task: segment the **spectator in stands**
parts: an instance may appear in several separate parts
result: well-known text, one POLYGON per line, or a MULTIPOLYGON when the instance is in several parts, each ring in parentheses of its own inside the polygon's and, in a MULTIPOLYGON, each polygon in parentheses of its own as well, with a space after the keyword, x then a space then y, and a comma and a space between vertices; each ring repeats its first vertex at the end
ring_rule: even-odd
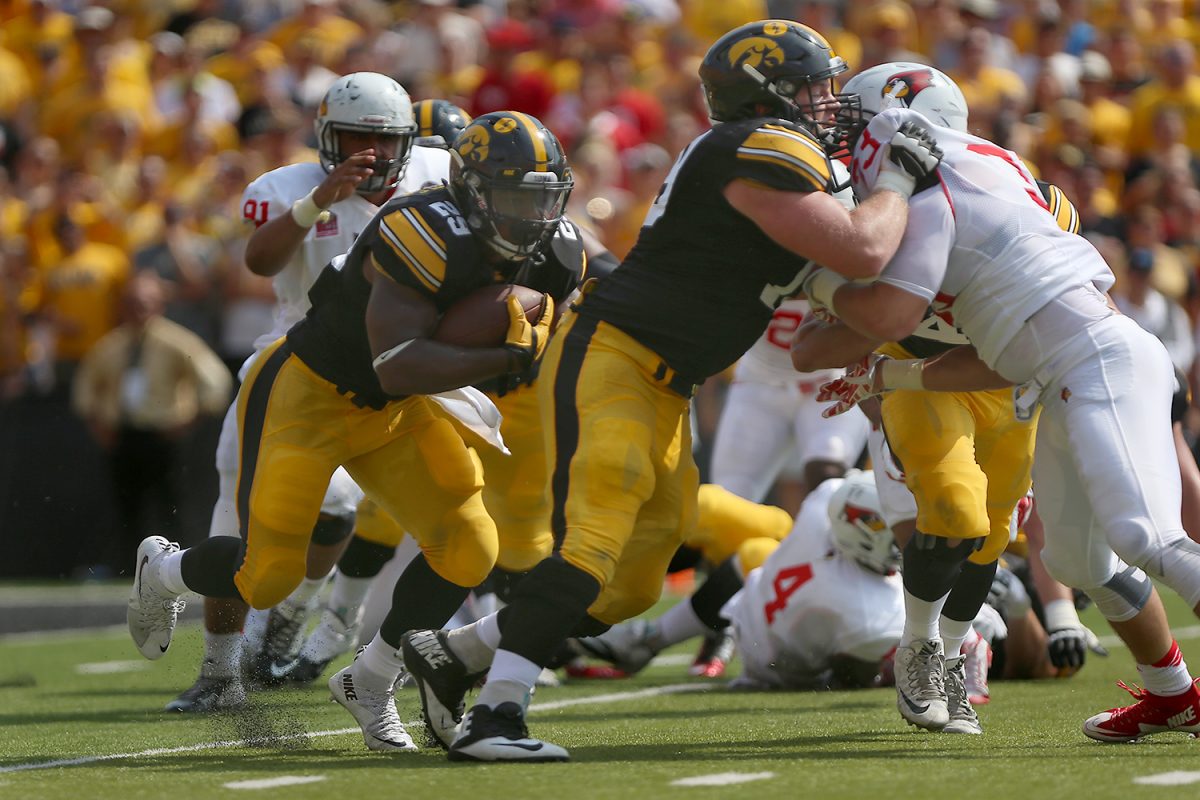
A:
POLYGON ((118 570, 125 568, 128 550, 152 532, 177 538, 178 488, 176 470, 184 435, 200 414, 220 414, 226 408, 231 390, 231 377, 225 365, 197 336, 163 317, 164 289, 161 279, 145 271, 131 280, 124 295, 124 322, 101 339, 83 361, 74 382, 72 399, 75 412, 85 420, 97 441, 108 452, 120 520, 120 535, 115 538, 105 563, 118 570))
POLYGON ((1156 76, 1134 92, 1131 98, 1131 126, 1127 148, 1132 159, 1151 155, 1154 143, 1153 127, 1156 116, 1162 108, 1176 108, 1184 121, 1185 130, 1183 141, 1191 152, 1200 152, 1200 76, 1195 74, 1195 52, 1192 44, 1185 40, 1175 40, 1162 47, 1155 60, 1156 76))
POLYGON ((1155 254, 1151 249, 1135 248, 1128 251, 1126 272, 1120 290, 1113 293, 1113 299, 1120 310, 1162 341, 1168 351, 1175 366, 1186 374, 1190 372, 1195 353, 1195 348, 1191 326, 1187 313, 1179 303, 1166 297, 1151 286, 1151 275, 1155 267, 1155 254))

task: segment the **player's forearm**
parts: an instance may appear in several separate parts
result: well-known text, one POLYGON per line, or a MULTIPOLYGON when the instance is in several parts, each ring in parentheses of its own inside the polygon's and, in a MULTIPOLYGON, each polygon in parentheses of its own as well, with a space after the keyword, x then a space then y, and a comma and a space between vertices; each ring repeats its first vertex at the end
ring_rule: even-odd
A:
POLYGON ((386 350, 376 356, 375 371, 383 390, 390 395, 397 396, 438 393, 474 384, 509 373, 513 355, 503 348, 465 348, 425 339, 414 339, 393 355, 384 358, 390 351, 386 350))
POLYGON ((899 341, 912 333, 918 326, 925 313, 926 305, 924 301, 915 296, 884 283, 875 282, 866 284, 848 283, 837 288, 832 297, 833 303, 831 310, 848 326, 864 337, 877 342, 899 341))
POLYGON ((792 342, 791 353, 793 365, 798 372, 812 372, 824 369, 844 367, 859 360, 874 350, 879 341, 863 335, 840 322, 830 324, 814 320, 801 326, 792 342))
POLYGON ((1012 383, 989 368, 979 357, 973 346, 960 346, 926 360, 922 372, 923 385, 926 390, 955 392, 992 390, 1009 387, 1012 383))
POLYGON ((255 230, 251 235, 246 245, 244 257, 247 268, 257 276, 272 277, 284 269, 302 244, 309 229, 298 225, 290 213, 275 218, 255 230))
POLYGON ((876 191, 850 214, 855 236, 851 240, 860 251, 857 267, 853 271, 839 270, 844 276, 855 278, 871 278, 881 274, 898 249, 906 228, 909 210, 907 199, 893 191, 876 191))

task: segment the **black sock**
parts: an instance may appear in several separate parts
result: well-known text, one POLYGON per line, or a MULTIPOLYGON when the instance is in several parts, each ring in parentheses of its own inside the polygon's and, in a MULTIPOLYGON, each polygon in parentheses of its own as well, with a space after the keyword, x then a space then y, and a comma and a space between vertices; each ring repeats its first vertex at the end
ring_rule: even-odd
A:
POLYGON ((354 535, 338 562, 337 569, 345 576, 355 578, 370 578, 379 574, 383 567, 395 554, 395 548, 373 542, 354 535))
POLYGON ((983 566, 967 561, 963 564, 961 573, 949 595, 942 613, 950 619, 964 622, 974 620, 986 599, 998 566, 998 561, 983 566))
POLYGON ((695 614, 705 625, 714 630, 723 630, 729 622, 720 616, 721 609, 744 585, 740 571, 736 566, 733 558, 729 558, 710 573, 704 582, 692 596, 689 601, 695 614))
POLYGON ((230 536, 213 536, 186 550, 182 556, 181 573, 184 584, 191 590, 207 597, 214 597, 243 599, 236 587, 233 579, 242 562, 244 555, 244 543, 241 538, 230 536))
POLYGON ((439 576, 429 565, 423 553, 419 554, 409 565, 397 580, 393 592, 392 606, 380 629, 380 637, 392 647, 399 647, 401 635, 410 630, 433 628, 441 628, 453 615, 466 599, 471 587, 461 587, 439 576))
POLYGON ((947 545, 950 540, 919 533, 910 539, 903 552, 903 584, 905 589, 914 596, 927 602, 937 601, 951 591, 961 574, 963 563, 973 550, 973 542, 961 539, 956 547, 947 545))
POLYGON ((514 653, 542 666, 551 663, 560 645, 577 627, 600 592, 600 584, 589 574, 554 556, 542 561, 522 580, 504 614, 500 617, 502 636, 500 648, 514 653))

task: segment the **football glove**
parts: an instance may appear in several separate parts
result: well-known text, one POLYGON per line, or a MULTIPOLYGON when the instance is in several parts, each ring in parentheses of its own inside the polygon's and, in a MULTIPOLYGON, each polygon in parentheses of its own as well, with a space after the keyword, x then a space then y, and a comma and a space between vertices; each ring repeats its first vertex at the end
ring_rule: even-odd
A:
MULTIPOLYGON (((879 390, 873 388, 875 372, 872 363, 872 356, 868 355, 848 369, 843 376, 823 384, 819 387, 816 398, 818 402, 831 402, 835 404, 821 411, 824 418, 830 418, 847 412, 866 399, 879 393, 879 390)), ((876 362, 887 357, 875 357, 876 362)))
POLYGON ((1093 640, 1096 654, 1107 653, 1087 628, 1081 624, 1070 600, 1056 600, 1045 604, 1044 613, 1048 635, 1048 654, 1051 662, 1058 671, 1059 677, 1068 677, 1084 666, 1088 650, 1093 648, 1093 640))
POLYGON ((877 187, 893 190, 907 198, 917 191, 933 184, 936 180, 936 170, 945 154, 927 130, 911 121, 902 125, 891 139, 887 160, 881 163, 877 187))
POLYGON ((518 373, 529 369, 541 355, 549 339, 551 326, 554 319, 554 301, 549 294, 544 296, 541 313, 535 323, 529 323, 519 297, 509 296, 507 306, 510 322, 504 346, 510 355, 509 373, 518 373))

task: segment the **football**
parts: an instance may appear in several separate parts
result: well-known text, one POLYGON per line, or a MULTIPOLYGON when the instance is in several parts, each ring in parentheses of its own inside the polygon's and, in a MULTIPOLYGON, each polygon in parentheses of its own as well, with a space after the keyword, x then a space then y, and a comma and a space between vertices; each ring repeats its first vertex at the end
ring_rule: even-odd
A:
POLYGON ((466 347, 498 347, 504 344, 509 326, 507 303, 509 296, 515 294, 519 299, 529 322, 536 322, 542 311, 545 295, 533 289, 515 284, 494 284, 475 290, 450 306, 440 319, 432 338, 440 342, 466 347))

